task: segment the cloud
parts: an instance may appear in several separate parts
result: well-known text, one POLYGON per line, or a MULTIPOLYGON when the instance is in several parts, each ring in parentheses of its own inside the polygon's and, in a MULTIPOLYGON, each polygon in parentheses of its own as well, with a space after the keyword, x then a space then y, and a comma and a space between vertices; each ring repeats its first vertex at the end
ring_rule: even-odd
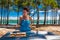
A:
POLYGON ((17 17, 9 17, 9 20, 17 20, 17 17))
MULTIPOLYGON (((48 20, 52 20, 52 18, 50 17, 46 17, 46 21, 48 18, 48 20)), ((44 20, 44 17, 40 17, 39 20, 44 20)), ((34 20, 37 20, 37 17, 34 17, 34 20)), ((57 20, 59 20, 59 17, 57 17, 57 20)))
MULTIPOLYGON (((9 17, 9 20, 17 20, 17 17, 9 17)), ((2 18, 3 19, 7 19, 7 17, 5 18, 6 17, 2 18)), ((1 16, 0 18, 1 19, 1 16)))
POLYGON ((45 12, 43 11, 38 11, 41 12, 45 12))

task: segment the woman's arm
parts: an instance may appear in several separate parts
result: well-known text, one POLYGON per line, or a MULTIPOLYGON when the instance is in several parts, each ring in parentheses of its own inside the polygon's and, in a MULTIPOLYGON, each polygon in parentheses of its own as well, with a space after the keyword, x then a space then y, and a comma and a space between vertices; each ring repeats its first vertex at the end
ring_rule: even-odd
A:
POLYGON ((29 17, 31 22, 30 26, 32 29, 33 22, 32 17, 29 17))
POLYGON ((33 20, 30 16, 31 23, 30 26, 33 31, 36 27, 31 25, 33 25, 33 20))
POLYGON ((21 16, 19 19, 18 25, 17 23, 16 27, 20 27, 20 23, 22 18, 21 16))

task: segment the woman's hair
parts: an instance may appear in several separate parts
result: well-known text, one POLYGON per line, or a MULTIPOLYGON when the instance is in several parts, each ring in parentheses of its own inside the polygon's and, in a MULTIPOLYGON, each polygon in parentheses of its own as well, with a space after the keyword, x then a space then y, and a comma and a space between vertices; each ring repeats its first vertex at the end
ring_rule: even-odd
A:
POLYGON ((28 12, 29 12, 29 8, 25 7, 22 9, 25 10, 28 12))

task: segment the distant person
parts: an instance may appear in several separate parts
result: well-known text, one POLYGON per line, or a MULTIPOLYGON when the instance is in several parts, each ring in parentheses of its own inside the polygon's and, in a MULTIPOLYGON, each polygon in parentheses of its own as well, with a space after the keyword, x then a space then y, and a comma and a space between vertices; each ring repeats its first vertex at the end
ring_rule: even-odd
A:
POLYGON ((19 20, 21 21, 19 22, 20 28, 20 32, 26 32, 31 31, 30 23, 31 24, 32 23, 32 19, 29 15, 29 9, 25 7, 24 9, 23 7, 23 14, 20 18, 19 20))

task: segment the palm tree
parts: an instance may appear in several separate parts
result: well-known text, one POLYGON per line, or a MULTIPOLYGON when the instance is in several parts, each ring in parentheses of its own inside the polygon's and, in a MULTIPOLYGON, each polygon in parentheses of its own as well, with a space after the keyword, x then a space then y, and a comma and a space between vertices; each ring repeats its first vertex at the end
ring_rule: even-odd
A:
POLYGON ((54 22, 53 22, 55 25, 57 18, 56 19, 57 15, 57 10, 58 6, 57 2, 53 0, 51 4, 53 4, 51 6, 53 10, 52 11, 54 10, 54 13, 53 18, 54 22))
POLYGON ((16 10, 14 10, 18 12, 17 15, 17 25, 18 23, 19 16, 20 8, 22 5, 22 0, 14 0, 14 5, 17 6, 16 10))
POLYGON ((7 14, 7 26, 9 22, 9 14, 10 8, 12 5, 12 0, 6 0, 6 4, 7 14))
POLYGON ((60 13, 59 16, 58 24, 60 24, 60 13))
POLYGON ((2 12, 5 12, 3 10, 5 7, 5 2, 6 4, 5 0, 0 0, 0 5, 1 9, 1 24, 4 23, 2 18, 4 17, 2 15, 4 14, 2 12))
POLYGON ((0 18, 1 21, 0 21, 2 25, 2 2, 1 0, 0 1, 0 5, 1 11, 0 15, 1 13, 1 20, 0 18))
POLYGON ((40 3, 41 2, 36 0, 36 4, 37 14, 37 23, 36 27, 40 27, 38 26, 39 24, 39 10, 38 6, 40 3))
POLYGON ((44 7, 45 11, 44 18, 44 26, 46 22, 46 17, 47 13, 46 15, 47 7, 47 6, 51 5, 48 3, 51 1, 47 0, 43 0, 44 7))
POLYGON ((45 7, 44 7, 45 9, 45 13, 44 18, 45 16, 44 21, 44 26, 46 22, 46 16, 47 6, 49 6, 53 8, 56 8, 57 6, 57 4, 55 0, 43 0, 43 3, 45 7), (56 5, 55 6, 55 4, 56 4, 56 5))

